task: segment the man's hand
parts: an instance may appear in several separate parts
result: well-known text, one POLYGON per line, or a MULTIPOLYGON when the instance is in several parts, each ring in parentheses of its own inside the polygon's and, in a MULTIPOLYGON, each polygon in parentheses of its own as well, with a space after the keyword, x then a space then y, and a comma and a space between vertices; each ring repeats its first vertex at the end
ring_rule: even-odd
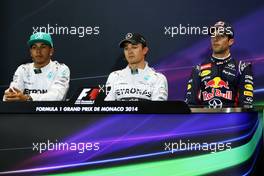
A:
POLYGON ((24 95, 23 92, 16 88, 7 88, 9 89, 5 90, 4 97, 5 95, 5 101, 9 102, 20 101, 26 101, 30 98, 29 97, 28 95, 24 95))

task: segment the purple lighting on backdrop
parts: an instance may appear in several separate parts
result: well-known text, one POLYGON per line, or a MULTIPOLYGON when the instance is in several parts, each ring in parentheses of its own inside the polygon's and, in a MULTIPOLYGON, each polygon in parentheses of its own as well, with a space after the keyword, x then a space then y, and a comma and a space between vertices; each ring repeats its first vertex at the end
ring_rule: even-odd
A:
MULTIPOLYGON (((210 56, 210 41, 208 36, 205 36, 205 39, 202 40, 193 45, 188 48, 177 53, 175 53, 168 57, 160 59, 163 61, 158 64, 154 66, 156 68, 165 74, 168 80, 169 84, 169 99, 172 100, 179 99, 183 100, 187 87, 187 81, 190 75, 192 66, 199 64, 206 57, 210 56), (181 68, 179 69, 168 69, 166 68, 181 68)), ((246 60, 253 61, 253 65, 255 78, 260 78, 263 74, 263 68, 264 54, 263 45, 264 37, 263 33, 264 25, 263 20, 264 12, 263 8, 256 12, 233 23, 233 27, 235 32, 235 43, 232 47, 232 53, 233 57, 239 60, 246 60)), ((257 81, 254 87, 263 88, 264 86, 264 82, 257 81)))
POLYGON ((75 143, 82 142, 100 142, 101 146, 100 151, 93 151, 79 154, 75 151, 49 151, 38 155, 19 164, 16 169, 35 166, 36 167, 42 167, 53 166, 48 163, 65 164, 69 164, 89 161, 93 161, 98 157, 115 152, 124 150, 134 146, 140 145, 151 142, 157 142, 172 138, 197 137, 197 136, 232 133, 232 134, 249 128, 254 125, 254 123, 247 114, 224 114, 212 116, 209 114, 195 114, 189 115, 144 115, 117 115, 109 116, 103 120, 89 126, 85 129, 74 135, 59 142, 68 142, 66 143, 75 142, 75 143), (187 121, 186 118, 190 118, 187 121))

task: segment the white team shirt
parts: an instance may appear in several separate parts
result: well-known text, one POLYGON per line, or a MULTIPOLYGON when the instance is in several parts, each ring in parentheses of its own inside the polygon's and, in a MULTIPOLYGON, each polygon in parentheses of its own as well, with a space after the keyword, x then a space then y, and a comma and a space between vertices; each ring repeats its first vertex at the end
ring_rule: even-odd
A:
MULTIPOLYGON (((65 64, 61 64, 56 61, 50 61, 50 63, 44 67, 41 68, 41 73, 34 73, 34 63, 29 63, 20 65, 17 69, 13 77, 13 81, 10 84, 10 88, 16 88, 23 92, 24 94, 28 94, 32 97, 33 101, 61 101, 65 99, 67 92, 69 88, 70 72, 69 68, 65 64)), ((4 102, 6 97, 3 97, 4 102)))
POLYGON ((136 101, 140 100, 161 101, 166 101, 168 97, 168 89, 167 80, 165 76, 161 73, 157 73, 154 69, 149 67, 147 62, 144 69, 138 69, 137 73, 132 74, 131 70, 128 65, 125 69, 112 72, 109 76, 106 85, 108 91, 106 96, 105 101, 136 101))

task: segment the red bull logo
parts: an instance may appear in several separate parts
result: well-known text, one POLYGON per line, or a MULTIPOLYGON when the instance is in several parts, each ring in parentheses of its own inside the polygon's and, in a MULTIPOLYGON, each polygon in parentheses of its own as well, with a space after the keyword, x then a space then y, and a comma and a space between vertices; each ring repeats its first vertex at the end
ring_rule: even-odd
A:
POLYGON ((212 91, 208 93, 209 92, 203 91, 205 92, 202 92, 204 102, 205 101, 206 101, 210 100, 215 97, 221 97, 225 99, 232 100, 232 91, 226 91, 226 93, 222 93, 221 90, 217 89, 212 89, 212 91))
POLYGON ((208 87, 213 88, 223 88, 223 87, 227 89, 229 89, 228 82, 226 82, 219 77, 216 77, 211 80, 205 83, 205 89, 210 88, 208 87))

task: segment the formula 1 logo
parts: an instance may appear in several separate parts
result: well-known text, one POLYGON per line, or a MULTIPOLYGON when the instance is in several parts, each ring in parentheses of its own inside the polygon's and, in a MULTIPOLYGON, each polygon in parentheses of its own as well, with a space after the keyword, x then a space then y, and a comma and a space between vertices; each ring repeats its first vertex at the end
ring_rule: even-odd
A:
POLYGON ((79 95, 76 101, 75 100, 75 104, 94 104, 95 101, 97 97, 100 92, 100 89, 98 88, 84 88, 80 94, 79 95))

